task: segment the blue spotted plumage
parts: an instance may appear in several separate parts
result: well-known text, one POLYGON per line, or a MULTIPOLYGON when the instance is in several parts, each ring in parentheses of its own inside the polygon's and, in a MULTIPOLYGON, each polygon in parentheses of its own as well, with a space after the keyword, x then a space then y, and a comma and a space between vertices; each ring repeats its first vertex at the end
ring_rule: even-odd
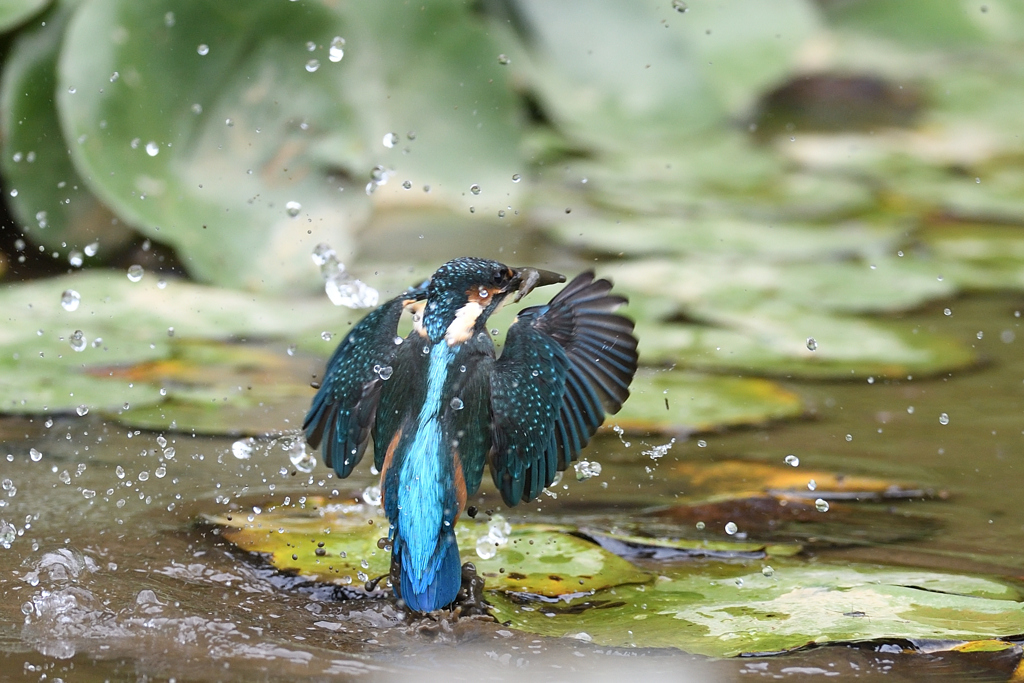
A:
POLYGON ((535 287, 565 280, 559 275, 528 268, 515 269, 486 259, 459 258, 442 265, 429 280, 382 305, 356 325, 335 351, 304 423, 306 437, 339 476, 346 477, 361 458, 372 432, 375 464, 381 475, 384 509, 391 524, 393 589, 410 609, 425 612, 446 607, 456 599, 461 583, 461 566, 454 528, 469 496, 476 493, 488 462, 494 482, 508 506, 531 500, 573 461, 609 413, 618 412, 638 364, 632 322, 614 312, 626 299, 610 294, 611 283, 583 272, 545 305, 523 309, 508 331, 500 359, 486 330, 487 319, 512 293, 517 301, 535 287), (402 340, 395 336, 403 310, 414 313, 413 331, 402 340))

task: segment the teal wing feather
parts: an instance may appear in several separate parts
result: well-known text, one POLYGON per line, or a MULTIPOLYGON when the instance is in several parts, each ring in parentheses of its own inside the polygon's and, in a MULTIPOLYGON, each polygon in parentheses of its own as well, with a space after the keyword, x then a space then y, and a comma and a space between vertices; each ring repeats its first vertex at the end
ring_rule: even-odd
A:
POLYGON ((611 293, 611 283, 588 272, 578 276, 546 305, 523 309, 508 332, 505 347, 491 374, 492 444, 489 455, 492 477, 508 506, 534 499, 553 479, 557 471, 566 469, 604 421, 606 413, 616 413, 629 395, 629 386, 637 368, 638 356, 632 321, 613 312, 627 300, 611 293))
POLYGON ((420 285, 385 303, 370 313, 351 330, 338 346, 328 363, 322 384, 314 397, 303 426, 306 439, 313 448, 320 447, 325 464, 335 470, 339 477, 347 477, 362 458, 375 420, 382 381, 381 369, 391 367, 398 347, 395 343, 398 324, 406 301, 425 297, 425 288, 420 285))

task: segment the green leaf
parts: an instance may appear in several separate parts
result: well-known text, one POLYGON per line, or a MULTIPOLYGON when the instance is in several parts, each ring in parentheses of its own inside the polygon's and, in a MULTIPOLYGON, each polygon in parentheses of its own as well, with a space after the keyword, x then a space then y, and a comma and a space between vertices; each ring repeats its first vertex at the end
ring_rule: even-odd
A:
POLYGON ((797 417, 802 414, 803 404, 798 395, 768 380, 712 376, 680 371, 661 371, 645 369, 637 374, 630 388, 630 397, 618 414, 609 418, 608 422, 633 432, 648 432, 653 431, 683 433, 706 431, 722 427, 762 424, 769 421, 797 417))
POLYGON ((51 0, 4 0, 0 5, 0 32, 5 32, 16 27, 33 15, 39 12, 51 2, 51 0))
POLYGON ((180 2, 169 14, 166 7, 123 0, 96 0, 80 5, 67 30, 59 63, 58 110, 75 165, 97 195, 111 208, 150 237, 174 246, 188 270, 200 280, 254 289, 311 288, 318 280, 308 258, 316 244, 327 241, 345 258, 353 250, 351 228, 365 219, 369 206, 360 182, 345 180, 343 150, 359 149, 359 137, 353 133, 355 116, 337 88, 331 72, 346 67, 328 61, 328 45, 346 28, 336 15, 320 5, 263 1, 213 7, 203 1, 180 2), (304 68, 313 57, 324 62, 314 74, 304 68), (313 53, 306 50, 308 40, 317 46, 313 53))
POLYGON ((881 639, 980 640, 1016 635, 1024 630, 1024 611, 1019 590, 1006 584, 986 578, 924 571, 882 569, 866 566, 809 565, 778 559, 770 572, 746 565, 706 563, 666 572, 652 585, 621 586, 563 604, 530 602, 496 594, 490 597, 498 620, 509 621, 513 627, 544 636, 585 638, 606 647, 675 647, 692 653, 718 657, 791 650, 807 645, 881 639))
POLYGON ((690 368, 713 371, 741 371, 746 373, 788 377, 850 379, 868 376, 883 377, 927 376, 971 366, 978 361, 974 351, 953 339, 918 328, 907 329, 895 323, 837 316, 794 309, 779 308, 768 314, 760 311, 719 313, 715 322, 729 326, 724 328, 689 324, 641 323, 636 326, 642 357, 646 363, 679 363, 690 368), (807 349, 807 338, 816 339, 816 350, 807 349))
POLYGON ((71 10, 62 5, 47 14, 45 23, 22 31, 13 43, 4 66, 0 95, 2 156, 0 164, 10 196, 7 202, 24 234, 33 242, 64 254, 73 249, 81 250, 89 243, 99 240, 105 252, 110 252, 129 239, 135 233, 118 221, 96 198, 74 168, 58 121, 55 102, 57 54, 71 10))
MULTIPOLYGON (((274 567, 317 580, 348 584, 361 573, 370 578, 387 574, 390 566, 390 553, 378 549, 378 540, 388 534, 388 523, 379 509, 363 505, 341 505, 314 498, 297 507, 269 506, 250 521, 246 515, 206 516, 205 521, 223 527, 224 537, 246 551, 267 554, 274 567)), ((455 528, 463 562, 474 562, 489 591, 511 591, 553 597, 594 591, 616 585, 649 581, 651 576, 615 555, 590 542, 570 534, 568 528, 546 525, 516 525, 501 532, 505 539, 493 544, 491 529, 504 527, 508 524, 498 516, 488 522, 464 520, 455 528), (481 545, 490 552, 476 552, 481 545)))
MULTIPOLYGON (((5 386, 3 412, 21 413, 72 410, 81 404, 115 411, 126 403, 137 409, 161 400, 156 390, 169 385, 173 375, 152 374, 133 378, 123 367, 172 357, 176 346, 190 339, 226 340, 238 337, 317 338, 324 327, 344 331, 357 314, 347 309, 338 310, 323 297, 316 299, 288 299, 223 290, 171 279, 162 288, 154 276, 146 274, 140 282, 132 284, 122 272, 90 271, 62 277, 0 287, 0 310, 4 311, 4 323, 0 328, 0 372, 5 386), (78 292, 82 301, 74 312, 63 309, 61 301, 65 289, 78 292), (81 330, 86 342, 83 351, 74 352, 69 341, 76 330, 81 330), (91 403, 81 399, 85 391, 91 403)), ((309 392, 307 378, 293 393, 309 392)), ((212 397, 221 397, 231 386, 216 388, 212 397)), ((207 371, 203 380, 211 384, 216 376, 207 371)), ((176 388, 186 394, 187 388, 176 388)))

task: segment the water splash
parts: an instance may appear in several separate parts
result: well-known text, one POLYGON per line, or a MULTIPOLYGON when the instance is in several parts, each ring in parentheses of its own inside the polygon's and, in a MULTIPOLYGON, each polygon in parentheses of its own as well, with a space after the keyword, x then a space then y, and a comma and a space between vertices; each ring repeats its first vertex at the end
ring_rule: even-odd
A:
POLYGON ((325 282, 325 292, 333 304, 337 306, 346 306, 354 309, 375 307, 379 300, 379 292, 360 280, 351 277, 347 272, 343 264, 338 261, 336 252, 326 242, 317 245, 312 254, 313 261, 319 267, 325 282))

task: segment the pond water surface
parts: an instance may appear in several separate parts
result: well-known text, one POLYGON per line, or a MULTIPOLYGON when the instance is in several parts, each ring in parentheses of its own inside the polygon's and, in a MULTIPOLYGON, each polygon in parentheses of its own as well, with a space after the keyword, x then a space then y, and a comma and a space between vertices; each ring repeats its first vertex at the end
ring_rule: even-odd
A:
MULTIPOLYGON (((909 652, 897 644, 821 647, 778 656, 709 660, 670 650, 608 648, 578 640, 535 637, 483 620, 411 621, 385 599, 345 599, 341 591, 274 574, 260 559, 235 550, 195 518, 254 501, 320 495, 349 501, 374 481, 367 468, 340 482, 319 465, 309 474, 295 471, 282 451, 260 451, 245 461, 231 455, 232 440, 130 430, 89 416, 0 419, 0 473, 12 483, 0 492, 0 517, 18 530, 8 549, 0 548, 0 678, 14 680, 407 680, 512 680, 529 676, 542 680, 608 680, 642 676, 655 680, 716 680, 845 678, 899 680, 1007 680, 1019 662, 1020 648, 993 653, 909 652)), ((745 459, 781 465, 786 454, 798 454, 802 467, 911 482, 936 492, 931 499, 900 502, 900 510, 929 519, 927 527, 887 533, 885 515, 868 516, 871 506, 857 507, 851 515, 865 514, 864 544, 808 544, 811 557, 952 570, 1024 581, 1024 508, 1021 504, 1021 453, 1024 449, 1024 359, 1020 296, 996 296, 953 301, 953 316, 942 315, 944 303, 904 317, 905 325, 940 329, 976 346, 987 360, 983 367, 936 378, 844 383, 788 382, 811 406, 808 419, 765 427, 681 438, 664 458, 653 461, 641 452, 669 440, 665 435, 598 438, 583 457, 603 463, 601 477, 555 489, 561 495, 503 513, 514 521, 558 521, 604 527, 627 525, 646 510, 672 504, 681 490, 671 470, 677 463, 745 459)), ((481 507, 493 506, 497 496, 486 485, 481 507)), ((689 521, 679 534, 699 537, 689 521)), ((725 536, 708 525, 706 537, 725 536)))

